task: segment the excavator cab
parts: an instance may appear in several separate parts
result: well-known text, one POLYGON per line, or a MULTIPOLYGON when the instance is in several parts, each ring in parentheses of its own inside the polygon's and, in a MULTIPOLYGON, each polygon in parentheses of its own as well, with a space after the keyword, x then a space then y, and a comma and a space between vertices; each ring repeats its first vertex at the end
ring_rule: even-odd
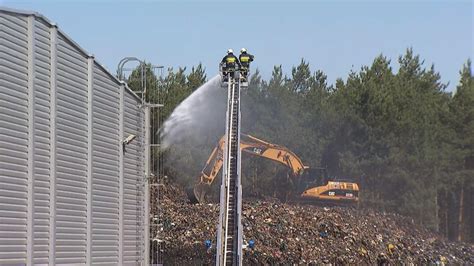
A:
POLYGON ((307 168, 301 176, 300 188, 297 190, 301 193, 300 198, 304 201, 315 201, 331 203, 336 205, 340 203, 346 205, 353 203, 357 203, 359 198, 359 188, 357 183, 347 182, 340 182, 331 180, 328 175, 326 168, 307 168))

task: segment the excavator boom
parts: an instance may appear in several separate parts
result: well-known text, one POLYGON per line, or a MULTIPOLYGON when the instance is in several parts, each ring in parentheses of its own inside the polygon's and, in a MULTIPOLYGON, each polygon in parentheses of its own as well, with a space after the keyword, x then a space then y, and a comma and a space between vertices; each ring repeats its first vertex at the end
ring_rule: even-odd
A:
MULTIPOLYGON (((279 145, 273 144, 249 135, 241 134, 241 140, 240 147, 243 152, 275 161, 284 165, 290 169, 294 178, 305 179, 314 181, 315 177, 308 177, 308 173, 314 170, 304 165, 302 161, 297 155, 287 148, 279 145)), ((305 188, 299 196, 300 200, 308 201, 312 201, 316 200, 334 202, 357 202, 359 189, 357 183, 329 181, 327 184, 315 184, 318 182, 309 182, 313 185, 305 188)), ((193 203, 204 202, 205 198, 209 191, 210 187, 223 165, 223 153, 225 142, 225 136, 223 136, 213 150, 202 171, 198 182, 191 188, 187 192, 189 200, 193 203)), ((317 170, 325 170, 321 168, 317 170)))

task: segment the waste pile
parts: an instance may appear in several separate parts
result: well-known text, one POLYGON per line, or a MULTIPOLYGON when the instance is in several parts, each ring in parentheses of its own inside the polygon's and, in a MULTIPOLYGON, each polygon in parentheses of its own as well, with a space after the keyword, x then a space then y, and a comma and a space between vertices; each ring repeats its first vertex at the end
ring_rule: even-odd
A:
MULTIPOLYGON (((276 200, 254 201, 248 202, 244 199, 242 220, 244 233, 244 264, 382 264, 398 264, 402 263, 427 264, 474 264, 474 246, 470 244, 450 242, 425 229, 414 223, 412 219, 394 214, 344 207, 326 207, 306 205, 283 204, 276 200)), ((153 232, 162 244, 164 263, 170 265, 205 264, 213 264, 215 256, 216 230, 219 211, 219 204, 188 204, 184 191, 172 185, 160 186, 162 211, 155 221, 158 232, 153 232)))

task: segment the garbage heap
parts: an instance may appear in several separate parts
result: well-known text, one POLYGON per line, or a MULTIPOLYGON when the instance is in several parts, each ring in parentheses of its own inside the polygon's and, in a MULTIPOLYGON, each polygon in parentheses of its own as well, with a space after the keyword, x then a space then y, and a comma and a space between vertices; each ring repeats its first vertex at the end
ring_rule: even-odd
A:
MULTIPOLYGON (((425 264, 437 263, 462 264, 474 264, 474 246, 470 244, 450 242, 417 225, 409 218, 394 214, 377 212, 372 210, 360 210, 353 208, 282 204, 276 200, 243 202, 244 247, 244 264, 287 264, 291 263, 306 264, 396 264, 404 263, 425 264), (252 249, 248 245, 251 239, 254 244, 252 249)), ((162 244, 163 263, 170 265, 213 264, 215 256, 216 230, 219 211, 219 204, 201 204, 195 205, 187 203, 184 191, 170 184, 159 188, 162 197, 161 213, 154 218, 158 232, 152 232, 162 244)))

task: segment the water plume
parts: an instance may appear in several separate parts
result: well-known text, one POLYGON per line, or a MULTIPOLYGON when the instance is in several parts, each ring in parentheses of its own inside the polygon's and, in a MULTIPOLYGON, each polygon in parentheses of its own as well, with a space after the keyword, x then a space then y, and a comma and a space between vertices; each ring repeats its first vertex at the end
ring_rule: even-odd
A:
MULTIPOLYGON (((194 139, 198 141, 204 139, 211 137, 215 138, 224 131, 225 108, 226 96, 225 89, 220 86, 220 76, 216 75, 196 90, 181 103, 176 107, 170 116, 165 122, 160 130, 160 136, 162 140, 162 147, 166 149, 172 145, 181 143, 187 140, 194 139)), ((197 145, 200 143, 194 143, 197 145)))

